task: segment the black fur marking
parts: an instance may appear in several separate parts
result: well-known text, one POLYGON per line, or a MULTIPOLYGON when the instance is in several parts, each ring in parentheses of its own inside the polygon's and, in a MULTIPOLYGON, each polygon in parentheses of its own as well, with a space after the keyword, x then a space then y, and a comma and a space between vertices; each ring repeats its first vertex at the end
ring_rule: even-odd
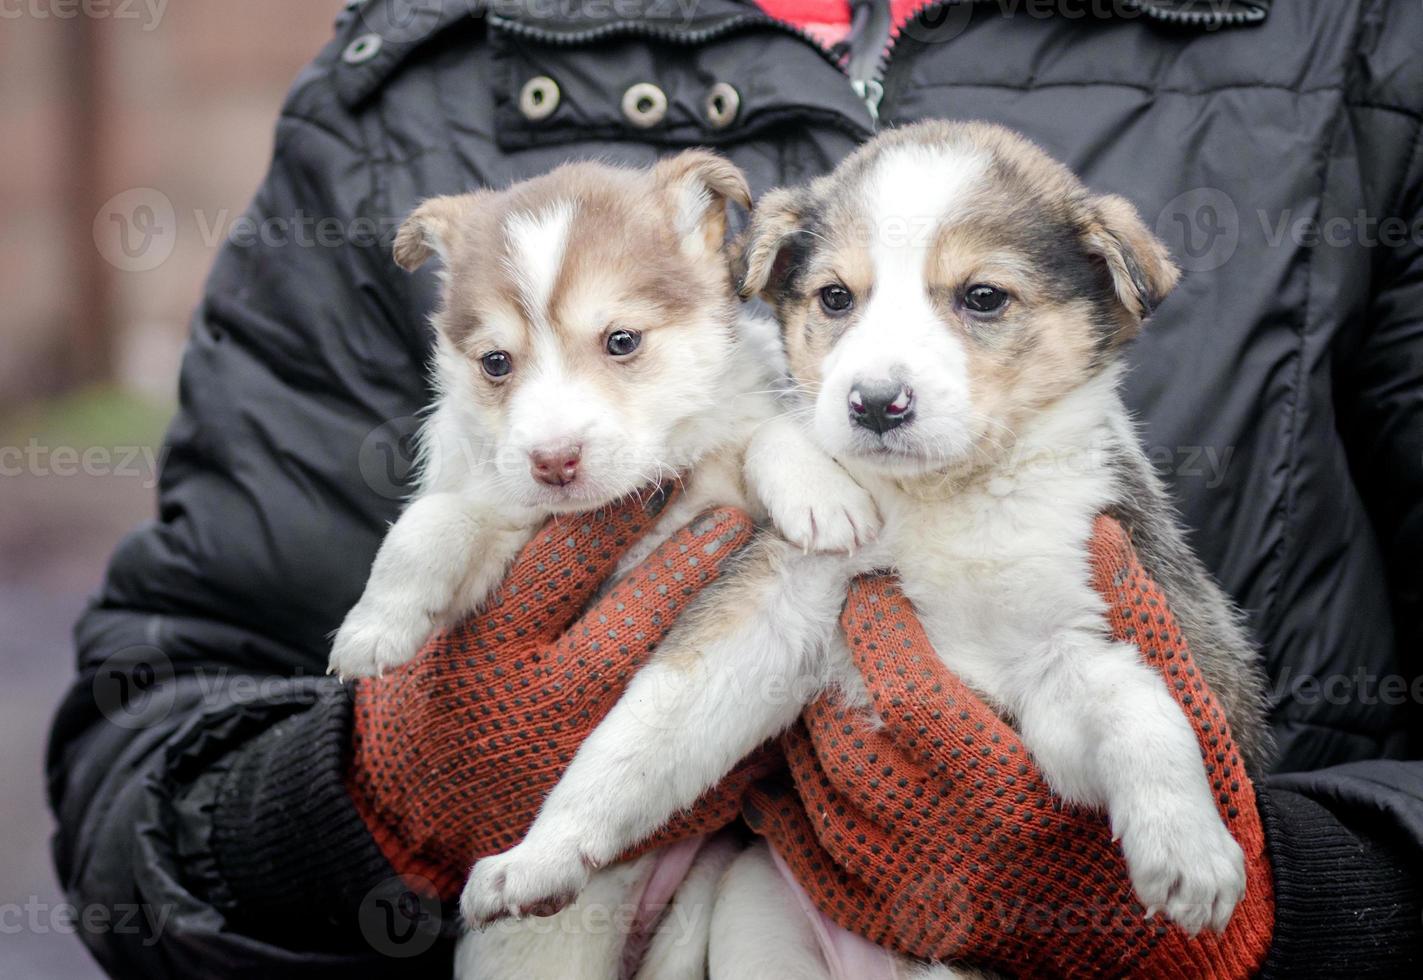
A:
POLYGON ((1255 778, 1265 774, 1272 760, 1275 745, 1267 721, 1267 688, 1261 655, 1248 636, 1244 616, 1214 580, 1191 548, 1166 490, 1143 453, 1130 423, 1124 417, 1111 450, 1110 465, 1115 475, 1117 502, 1110 512, 1127 530, 1143 566, 1165 593, 1181 631, 1210 688, 1219 700, 1248 772, 1255 778))

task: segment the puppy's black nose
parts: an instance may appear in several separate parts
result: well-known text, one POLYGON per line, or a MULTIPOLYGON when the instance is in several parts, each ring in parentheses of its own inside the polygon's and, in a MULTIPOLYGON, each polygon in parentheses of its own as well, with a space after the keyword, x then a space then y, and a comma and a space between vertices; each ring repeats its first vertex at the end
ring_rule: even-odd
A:
POLYGON ((899 382, 885 379, 857 383, 849 395, 850 418, 854 424, 881 435, 912 420, 914 412, 914 393, 910 387, 899 382))

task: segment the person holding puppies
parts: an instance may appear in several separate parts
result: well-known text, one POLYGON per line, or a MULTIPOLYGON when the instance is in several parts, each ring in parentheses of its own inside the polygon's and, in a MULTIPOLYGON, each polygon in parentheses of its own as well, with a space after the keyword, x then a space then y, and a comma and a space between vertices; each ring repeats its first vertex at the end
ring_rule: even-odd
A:
MULTIPOLYGON (((814 704, 787 736, 693 809, 675 835, 733 822, 770 841, 825 918, 916 956, 962 955, 1020 975, 1404 975, 1423 961, 1423 692, 1417 682, 1423 587, 1414 557, 1423 538, 1423 241, 1421 7, 1368 0, 1143 1, 1078 17, 1074 3, 1041 13, 1008 5, 703 0, 690 13, 670 5, 489 5, 460 1, 372 0, 353 9, 287 101, 271 172, 252 208, 263 216, 308 212, 391 229, 425 197, 511 183, 577 156, 643 164, 693 144, 717 147, 747 172, 756 195, 822 175, 878 130, 928 118, 987 118, 1025 132, 1068 162, 1093 187, 1131 197, 1187 274, 1134 351, 1126 391, 1207 566, 1244 611, 1268 667, 1276 757, 1266 773, 1218 761, 1222 813, 1256 880, 1225 932, 1187 941, 1132 906, 1101 819, 1055 806, 1028 763, 976 782, 963 751, 989 734, 1011 759, 1012 731, 979 708, 932 720, 957 793, 1003 792, 1018 819, 983 819, 965 794, 911 808, 886 804, 885 786, 939 765, 917 753, 918 732, 889 724, 874 743, 842 744, 834 704, 814 704), (981 886, 1030 905, 1020 921, 977 899, 981 886), (1095 911, 1087 920, 1042 908, 1057 900, 1095 911)), ((184 360, 181 410, 170 432, 159 519, 120 546, 102 594, 78 625, 79 675, 55 722, 49 765, 60 876, 80 904, 146 903, 172 911, 159 936, 113 931, 83 937, 113 976, 448 976, 457 915, 426 895, 451 898, 475 854, 506 848, 531 820, 564 755, 592 728, 638 660, 579 666, 583 708, 552 720, 525 704, 548 690, 536 658, 555 648, 578 654, 586 601, 647 519, 638 502, 588 518, 565 548, 566 528, 550 528, 515 562, 510 581, 534 592, 560 585, 539 628, 490 644, 490 622, 477 617, 440 640, 403 672, 347 689, 323 675, 330 634, 354 600, 405 487, 384 466, 422 404, 435 274, 400 272, 382 238, 338 248, 228 244, 218 260, 184 360), (93 695, 96 675, 155 667, 168 690, 152 718, 120 724, 93 695), (489 666, 449 665, 439 653, 481 639, 489 666)), ((875 704, 904 700, 909 682, 946 685, 890 582, 856 584, 841 621, 850 642, 898 643, 900 672, 860 665, 875 704)), ((1103 525, 1093 538, 1106 605, 1131 607, 1156 595, 1127 539, 1103 525)), ((1169 620, 1141 651, 1168 672, 1169 620)), ((669 627, 653 599, 634 612, 669 627)), ((742 534, 734 514, 707 535, 742 534)), ((652 556, 681 572, 677 550, 652 556)), ((1198 727, 1205 759, 1220 748, 1198 727)))

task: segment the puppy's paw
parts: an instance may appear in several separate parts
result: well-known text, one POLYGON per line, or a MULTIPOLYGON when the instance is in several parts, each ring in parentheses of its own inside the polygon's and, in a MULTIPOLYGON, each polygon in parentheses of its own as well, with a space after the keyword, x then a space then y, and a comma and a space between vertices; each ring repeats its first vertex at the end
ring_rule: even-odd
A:
POLYGON ((1151 918, 1159 910, 1192 937, 1205 928, 1223 932, 1246 889, 1244 854, 1211 805, 1193 805, 1184 816, 1182 808, 1164 808, 1147 817, 1131 819, 1122 829, 1121 842, 1133 886, 1151 918))
POLYGON ((430 624, 422 620, 417 622, 395 614, 385 615, 368 610, 359 605, 348 614, 334 639, 327 672, 344 680, 361 677, 379 677, 386 671, 407 663, 417 654, 429 632, 430 624))
POLYGON ((881 518, 871 497, 840 467, 828 459, 811 474, 783 475, 764 501, 773 524, 785 539, 805 551, 850 553, 873 542, 881 526, 881 518))
POLYGON ((553 915, 574 901, 588 881, 592 868, 577 847, 572 845, 530 847, 528 840, 502 854, 479 860, 472 870, 460 900, 461 913, 471 926, 478 928, 508 917, 541 916, 553 915))

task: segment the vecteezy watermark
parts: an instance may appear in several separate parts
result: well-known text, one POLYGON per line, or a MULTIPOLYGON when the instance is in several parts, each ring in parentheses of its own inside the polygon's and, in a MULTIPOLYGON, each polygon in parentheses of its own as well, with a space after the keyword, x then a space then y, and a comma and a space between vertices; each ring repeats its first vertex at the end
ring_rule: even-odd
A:
POLYGON ((376 34, 384 41, 407 44, 422 40, 434 32, 445 19, 445 10, 449 3, 461 3, 472 7, 467 0, 407 0, 403 3, 372 4, 364 1, 358 10, 362 28, 376 34))
POLYGON ((1366 707, 1386 706, 1423 705, 1423 674, 1410 677, 1395 673, 1380 673, 1371 671, 1361 666, 1348 673, 1338 672, 1326 674, 1297 673, 1287 664, 1273 683, 1272 703, 1281 704, 1288 701, 1303 706, 1327 705, 1336 706, 1360 705, 1366 707))
POLYGON ((1313 214, 1296 216, 1287 210, 1273 215, 1263 209, 1256 212, 1267 246, 1276 247, 1288 243, 1307 249, 1322 247, 1343 248, 1358 246, 1368 248, 1381 247, 1393 249, 1423 246, 1423 216, 1411 220, 1396 216, 1375 216, 1360 208, 1352 215, 1333 215, 1323 218, 1313 214))
POLYGON ((289 213, 273 214, 236 213, 226 208, 211 211, 199 209, 180 215, 169 196, 153 188, 135 188, 113 196, 99 210, 92 225, 93 239, 102 259, 124 272, 146 272, 160 267, 174 252, 181 238, 192 235, 204 248, 213 249, 226 245, 236 248, 301 249, 385 248, 392 242, 401 219, 397 217, 360 216, 344 218, 297 209, 289 213))
POLYGON ((141 31, 150 32, 156 29, 166 13, 169 0, 0 0, 0 19, 69 20, 81 17, 96 20, 142 20, 141 31))
POLYGON ((211 216, 199 210, 194 216, 202 242, 207 247, 215 247, 225 241, 238 248, 266 247, 271 248, 297 247, 310 248, 376 247, 390 238, 398 224, 397 220, 359 217, 347 221, 331 216, 318 215, 299 209, 288 215, 271 215, 260 217, 245 214, 231 220, 231 212, 224 209, 211 216))
POLYGON ((961 35, 975 15, 975 8, 980 5, 970 0, 930 6, 912 18, 902 28, 902 35, 924 44, 936 44, 948 42, 961 35))
MULTIPOLYGON (((1074 21, 1091 20, 1130 20, 1147 16, 1142 4, 1136 0, 943 0, 943 2, 922 4, 923 9, 902 28, 902 35, 923 43, 944 43, 959 36, 975 16, 1009 19, 1021 16, 1039 20, 1054 19, 1074 21)), ((1213 12, 1222 12, 1228 9, 1232 0, 1211 0, 1207 5, 1213 12)), ((1216 26, 1208 23, 1202 26, 1209 30, 1216 26)))
MULTIPOLYGON (((417 471, 426 483, 437 483, 443 467, 455 465, 471 472, 483 470, 517 485, 528 472, 528 453, 518 448, 521 443, 518 432, 508 433, 502 440, 475 432, 457 433, 423 430, 424 446, 421 445, 423 417, 412 415, 391 419, 370 430, 357 451, 357 468, 365 485, 386 500, 405 500, 417 489, 417 471)), ((1202 481, 1205 489, 1216 489, 1224 484, 1235 457, 1235 447, 1195 444, 1146 446, 1142 448, 1155 472, 1168 479, 1202 481)), ((1105 436, 1090 446, 1056 450, 1037 448, 1027 450, 1015 445, 1001 447, 1009 468, 1017 472, 1068 475, 1099 471, 1111 465, 1121 446, 1105 436)), ((630 447, 620 458, 615 454, 603 461, 613 471, 656 472, 656 466, 630 447)), ((946 470, 946 484, 952 480, 954 471, 946 470)))
POLYGON ((1306 251, 1321 248, 1388 248, 1423 247, 1423 218, 1373 214, 1361 208, 1352 213, 1322 215, 1314 211, 1278 210, 1256 208, 1243 214, 1241 208, 1229 194, 1217 187, 1198 187, 1179 194, 1162 208, 1155 223, 1156 234, 1168 245, 1182 268, 1189 272, 1211 272, 1231 261, 1245 239, 1272 249, 1288 246, 1306 251))
POLYGON ((563 23, 576 23, 590 26, 604 23, 638 21, 657 21, 664 25, 671 23, 690 23, 699 8, 701 0, 489 0, 487 6, 493 14, 504 17, 543 20, 556 19, 563 23))
POLYGON ((91 692, 95 705, 106 719, 118 727, 131 730, 145 729, 161 723, 172 711, 177 697, 177 687, 172 661, 159 648, 147 645, 137 645, 125 648, 111 655, 100 664, 91 681, 91 692))
POLYGON ((178 236, 177 214, 171 199, 154 188, 137 188, 122 192, 109 199, 100 209, 93 222, 93 238, 101 256, 118 269, 129 272, 145 272, 159 267, 172 255, 178 236))
POLYGON ((430 950, 439 939, 444 925, 442 906, 433 883, 419 876, 407 875, 388 878, 369 891, 358 907, 357 916, 361 933, 372 949, 387 957, 403 959, 418 956, 430 950))
MULTIPOLYGON (((827 665, 823 671, 791 672, 712 673, 701 657, 670 671, 645 670, 638 675, 637 697, 622 700, 631 718, 643 726, 648 737, 657 738, 672 732, 685 732, 689 700, 715 682, 720 703, 789 707, 805 706, 834 684, 827 665)), ((671 573, 667 573, 668 581, 659 582, 651 575, 641 588, 665 593, 669 588, 680 589, 680 582, 671 580, 671 573)), ((657 600, 649 596, 641 601, 653 603, 657 600)))
MULTIPOLYGON (((486 927, 495 932, 507 931, 536 936, 632 936, 639 928, 639 905, 635 902, 606 903, 593 899, 586 890, 575 903, 554 916, 532 916, 519 919, 503 919, 486 927)), ((699 924, 706 921, 710 914, 704 903, 680 899, 666 908, 665 912, 657 922, 658 942, 664 947, 683 947, 697 940, 701 934, 699 924)))
POLYGON ((237 703, 255 703, 316 697, 311 682, 326 683, 324 675, 319 678, 301 669, 285 674, 252 674, 224 666, 191 668, 178 675, 171 658, 155 645, 139 644, 123 648, 108 656, 93 672, 90 683, 93 700, 102 716, 118 727, 135 730, 156 726, 168 719, 177 705, 180 683, 185 693, 186 703, 196 699, 199 709, 237 703))
POLYGON ((144 487, 150 489, 156 486, 167 450, 148 446, 90 446, 82 448, 68 445, 49 445, 31 437, 24 445, 0 446, 0 478, 26 476, 45 478, 86 476, 91 477, 115 477, 141 480, 144 487))
POLYGON ((154 905, 146 903, 84 904, 44 902, 37 896, 32 896, 23 903, 13 902, 0 904, 0 935, 102 935, 139 936, 142 946, 150 947, 158 943, 176 907, 172 905, 154 905))
POLYGON ((489 0, 481 4, 468 0, 408 0, 402 4, 362 4, 359 11, 359 28, 382 43, 415 44, 452 22, 452 15, 481 16, 487 14, 500 18, 523 20, 557 20, 562 24, 577 24, 585 27, 614 22, 659 22, 664 25, 691 23, 701 0, 525 0, 489 0))
POLYGON ((404 499, 414 488, 414 472, 417 464, 418 434, 423 421, 417 416, 404 416, 386 422, 372 430, 362 442, 358 452, 358 469, 365 484, 383 498, 390 500, 404 499))
POLYGON ((1167 203, 1158 216, 1155 226, 1157 236, 1169 246, 1178 263, 1185 271, 1199 273, 1214 271, 1225 265, 1234 255, 1239 246, 1241 234, 1239 211, 1232 197, 1217 188, 1201 187, 1180 194, 1167 203))

